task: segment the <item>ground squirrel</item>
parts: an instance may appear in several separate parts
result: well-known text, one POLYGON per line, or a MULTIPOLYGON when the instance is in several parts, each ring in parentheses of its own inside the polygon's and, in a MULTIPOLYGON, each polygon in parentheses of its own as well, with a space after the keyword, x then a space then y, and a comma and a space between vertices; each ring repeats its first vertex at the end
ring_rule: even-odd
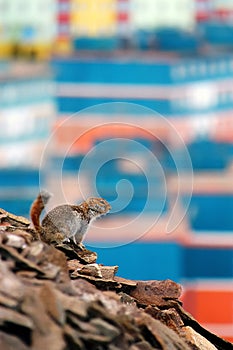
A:
POLYGON ((58 243, 71 240, 72 239, 75 244, 81 244, 89 226, 92 221, 97 218, 108 213, 111 207, 107 201, 101 198, 90 198, 78 205, 63 204, 56 207, 49 211, 40 224, 40 217, 41 213, 51 196, 47 191, 41 191, 33 203, 30 212, 31 219, 35 229, 42 240, 49 243, 53 242, 58 243))

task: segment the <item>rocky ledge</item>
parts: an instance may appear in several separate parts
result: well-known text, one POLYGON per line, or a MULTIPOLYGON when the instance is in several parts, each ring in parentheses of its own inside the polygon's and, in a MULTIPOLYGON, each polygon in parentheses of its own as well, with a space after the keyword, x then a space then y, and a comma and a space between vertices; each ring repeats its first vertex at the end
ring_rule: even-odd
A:
POLYGON ((118 266, 104 266, 96 262, 98 256, 84 247, 73 246, 71 243, 54 246, 32 238, 36 236, 27 219, 13 215, 1 209, 0 211, 0 350, 26 350, 30 349, 39 350, 43 349, 56 350, 76 349, 81 350, 118 350, 147 350, 156 349, 169 350, 178 349, 182 350, 233 349, 233 345, 205 329, 189 314, 184 310, 179 299, 181 294, 181 286, 170 280, 160 281, 137 281, 129 280, 116 276, 118 266))

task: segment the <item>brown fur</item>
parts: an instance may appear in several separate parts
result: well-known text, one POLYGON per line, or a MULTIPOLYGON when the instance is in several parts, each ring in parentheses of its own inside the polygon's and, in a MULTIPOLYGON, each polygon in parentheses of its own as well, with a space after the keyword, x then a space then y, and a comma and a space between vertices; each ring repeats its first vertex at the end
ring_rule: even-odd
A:
POLYGON ((37 197, 33 203, 30 210, 30 214, 31 220, 35 229, 35 230, 39 232, 41 228, 40 221, 40 215, 51 196, 48 192, 42 191, 37 197))
POLYGON ((49 199, 51 195, 47 192, 41 192, 33 203, 30 212, 32 222, 36 231, 38 232, 40 239, 49 243, 54 242, 60 243, 62 241, 71 239, 76 243, 81 243, 91 221, 92 220, 107 213, 111 208, 108 202, 101 198, 90 198, 78 205, 71 205, 65 204, 56 207, 47 213, 47 214, 40 225, 40 217, 41 213, 49 199))

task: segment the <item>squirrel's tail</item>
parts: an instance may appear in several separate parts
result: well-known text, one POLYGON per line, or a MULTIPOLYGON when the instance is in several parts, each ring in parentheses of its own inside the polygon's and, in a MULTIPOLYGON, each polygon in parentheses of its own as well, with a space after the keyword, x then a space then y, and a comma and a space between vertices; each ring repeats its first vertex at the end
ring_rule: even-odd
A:
POLYGON ((32 204, 30 211, 30 214, 31 220, 35 229, 35 230, 39 232, 41 227, 40 222, 40 216, 45 206, 49 200, 51 196, 52 195, 48 192, 44 190, 39 193, 39 194, 32 204))

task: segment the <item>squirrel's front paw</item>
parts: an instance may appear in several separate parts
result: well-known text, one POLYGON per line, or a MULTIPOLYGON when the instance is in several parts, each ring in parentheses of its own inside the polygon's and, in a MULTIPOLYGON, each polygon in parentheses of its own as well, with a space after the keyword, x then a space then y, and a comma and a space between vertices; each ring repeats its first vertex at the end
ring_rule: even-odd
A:
POLYGON ((64 238, 63 241, 63 243, 70 243, 72 241, 68 238, 64 238))

